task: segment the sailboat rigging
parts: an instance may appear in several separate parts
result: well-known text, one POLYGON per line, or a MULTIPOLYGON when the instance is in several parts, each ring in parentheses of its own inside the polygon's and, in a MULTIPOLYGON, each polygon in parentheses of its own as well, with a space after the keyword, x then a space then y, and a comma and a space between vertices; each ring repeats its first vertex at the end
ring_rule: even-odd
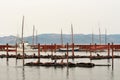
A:
MULTIPOLYGON (((71 41, 72 43, 72 47, 70 47, 69 46, 68 51, 73 51, 73 55, 74 53, 74 51, 79 51, 79 47, 74 47, 74 43, 73 30, 73 25, 71 23, 71 39, 72 37, 71 41)), ((63 44, 63 40, 62 29, 61 32, 61 44, 63 44)), ((67 51, 67 49, 65 48, 60 48, 59 51, 67 51)))

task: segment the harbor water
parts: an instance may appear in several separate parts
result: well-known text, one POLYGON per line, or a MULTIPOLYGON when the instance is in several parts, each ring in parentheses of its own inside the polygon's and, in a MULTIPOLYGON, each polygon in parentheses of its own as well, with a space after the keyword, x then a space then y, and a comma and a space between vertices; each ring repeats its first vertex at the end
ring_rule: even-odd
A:
MULTIPOLYGON (((6 59, 7 58, 0 58, 0 80, 120 80, 119 72, 120 72, 120 58, 114 59, 114 66, 96 66, 92 68, 76 67, 71 67, 73 68, 67 67, 60 68, 56 67, 49 67, 35 66, 29 67, 31 66, 23 66, 23 60, 21 59, 9 58, 8 62, 6 59)), ((112 61, 111 59, 95 60, 91 60, 88 58, 80 58, 76 59, 69 59, 69 62, 91 62, 97 64, 108 64, 112 65, 112 61)), ((75 55, 89 55, 89 52, 75 52, 75 55)), ((25 63, 30 62, 35 62, 38 60, 36 59, 25 59, 25 63)), ((51 62, 55 60, 47 59, 43 59, 42 57, 41 62, 51 62)), ((43 52, 40 54, 45 55, 51 54, 51 52, 43 52)), ((54 53, 54 55, 64 55, 64 53, 56 52, 58 53, 54 53)), ((107 55, 106 52, 101 52, 98 54, 103 55, 107 55)), ((0 54, 6 54, 6 52, 0 52, 0 54)), ((29 52, 25 54, 33 54, 33 52, 29 52)), ((116 55, 120 55, 119 52, 115 52, 116 55)), ((8 54, 16 54, 12 52, 8 54)), ((73 54, 69 52, 69 55, 73 54)), ((93 55, 96 55, 96 53, 93 53, 93 55)), ((64 59, 64 62, 66 62, 66 59, 64 59)), ((60 62, 60 60, 57 60, 57 62, 60 62)), ((37 51, 36 54, 37 56, 37 51)))

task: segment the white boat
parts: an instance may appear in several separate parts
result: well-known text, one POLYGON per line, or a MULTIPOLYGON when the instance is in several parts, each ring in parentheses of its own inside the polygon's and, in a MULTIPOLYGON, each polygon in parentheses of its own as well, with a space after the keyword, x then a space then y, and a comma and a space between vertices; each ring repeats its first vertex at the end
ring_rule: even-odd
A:
MULTIPOLYGON (((60 48, 59 51, 67 51, 67 48, 60 48)), ((79 51, 79 49, 80 48, 76 47, 75 46, 74 51, 79 51)), ((72 48, 68 48, 68 51, 72 51, 72 48)))
MULTIPOLYGON (((60 48, 59 51, 67 51, 67 48, 64 47, 63 42, 62 29, 61 32, 61 44, 63 47, 64 48, 60 48)), ((73 25, 71 23, 71 38, 72 46, 74 46, 74 38, 73 35, 74 37, 73 32, 73 25)), ((73 47, 75 48, 69 47, 68 46, 68 51, 75 51, 79 51, 79 47, 73 47), (74 49, 75 50, 73 50, 73 49, 74 49)))
MULTIPOLYGON (((24 51, 27 52, 37 52, 38 50, 39 49, 35 49, 31 47, 29 43, 25 42, 27 43, 24 43, 24 51)), ((23 47, 22 44, 18 44, 17 51, 18 52, 22 52, 23 51, 23 47)))

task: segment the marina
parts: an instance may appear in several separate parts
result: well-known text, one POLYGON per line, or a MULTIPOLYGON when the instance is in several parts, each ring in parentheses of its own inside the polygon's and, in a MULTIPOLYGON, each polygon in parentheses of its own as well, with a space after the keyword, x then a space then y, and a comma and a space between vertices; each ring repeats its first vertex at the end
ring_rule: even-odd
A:
MULTIPOLYGON (((35 65, 42 66, 58 66, 56 65, 61 66, 71 66, 75 67, 80 66, 86 67, 86 65, 91 64, 93 66, 96 64, 92 63, 84 63, 82 66, 81 63, 77 62, 79 63, 72 63, 67 60, 71 59, 82 58, 87 58, 91 60, 109 59, 112 59, 112 62, 114 58, 120 58, 120 56, 119 55, 115 55, 114 52, 116 52, 116 46, 112 44, 111 46, 108 42, 108 45, 104 45, 104 47, 102 44, 102 48, 99 44, 98 46, 96 45, 92 46, 94 45, 91 46, 91 44, 87 46, 88 50, 87 48, 86 51, 87 55, 83 54, 85 55, 81 55, 81 52, 86 52, 84 51, 77 51, 79 54, 78 53, 77 55, 73 53, 76 52, 76 49, 74 52, 74 47, 75 47, 73 44, 70 52, 69 47, 70 47, 72 46, 67 43, 64 48, 65 48, 67 49, 63 51, 65 52, 57 51, 56 50, 58 49, 57 45, 53 46, 54 45, 48 45, 50 46, 45 45, 45 48, 43 52, 43 47, 40 44, 36 45, 38 47, 36 48, 38 52, 34 52, 31 54, 26 54, 25 48, 24 50, 24 43, 23 46, 23 51, 21 53, 23 54, 18 53, 17 49, 17 45, 13 46, 6 44, 6 47, 5 44, 3 48, 3 44, 1 48, 1 49, 5 51, 7 53, 5 54, 0 54, 0 58, 7 58, 8 61, 9 58, 22 59, 23 61, 23 66, 25 65, 30 66, 28 65, 32 66, 30 65, 35 66, 33 65, 37 66, 35 65), (24 59, 38 59, 38 62, 32 62, 24 64, 24 59), (50 62, 52 63, 46 62, 47 63, 40 62, 41 57, 42 58, 49 59, 56 61, 54 62, 50 62), (11 52, 15 54, 11 54, 11 55, 8 53, 12 51, 8 49, 10 48, 14 48, 15 49, 11 52), (42 53, 44 52, 45 53, 50 52, 51 54, 44 55, 44 54, 41 55, 41 51, 42 53), (100 50, 104 50, 102 49, 106 50, 104 51, 104 55, 101 55, 101 51, 97 51, 100 50), (61 60, 61 63, 59 63, 55 62, 59 59, 61 60), (63 61, 65 58, 67 61, 65 64, 63 61), (62 53, 58 55, 57 52, 60 53, 62 53), (71 53, 72 53, 72 55, 68 54, 71 53), (36 53, 38 54, 35 54, 36 53)), ((30 51, 28 52, 27 53, 28 53, 32 52, 30 51)), ((118 50, 118 46, 117 44, 117 48, 118 50)), ((80 47, 79 49, 81 50, 80 47)), ((103 64, 106 65, 108 64, 103 64)), ((61 48, 60 46, 59 48, 61 48)), ((110 66, 109 64, 108 66, 110 66)))
POLYGON ((1 25, 0 34, 0 80, 120 80, 120 75, 119 77, 120 69, 120 26, 120 10, 119 12, 120 4, 120 0, 62 0, 0 0, 0 11, 1 9, 0 18, 0 27, 1 25))
POLYGON ((4 45, 1 45, 0 58, 0 64, 1 70, 3 73, 0 77, 1 79, 8 80, 8 79, 13 80, 34 80, 32 79, 37 80, 49 80, 47 79, 53 80, 57 80, 55 79, 62 80, 76 80, 81 79, 85 80, 88 79, 92 80, 94 79, 101 80, 100 76, 104 76, 102 79, 114 80, 118 80, 119 78, 118 73, 119 75, 119 63, 120 55, 118 49, 119 51, 119 45, 113 45, 113 42, 110 46, 109 42, 108 45, 90 45, 92 44, 85 46, 87 45, 80 46, 82 45, 74 45, 74 46, 67 43, 64 47, 67 50, 62 51, 59 51, 59 48, 64 48, 57 44, 53 45, 43 45, 37 44, 39 45, 33 45, 36 47, 36 51, 28 51, 24 49, 24 43, 23 46, 22 51, 17 51, 17 45, 11 45, 7 44, 3 46, 4 45), (79 49, 78 51, 74 51, 74 49, 75 46, 79 47, 79 49), (70 46, 71 50, 68 50, 68 49, 70 46), (13 49, 15 50, 10 50, 8 49, 13 49), (73 56, 73 51, 74 53, 74 55, 73 56), (88 75, 87 76, 87 77, 84 76, 88 75), (85 73, 80 73, 83 72, 85 73), (79 75, 80 77, 77 76, 79 75), (6 73, 7 71, 7 75, 6 73))

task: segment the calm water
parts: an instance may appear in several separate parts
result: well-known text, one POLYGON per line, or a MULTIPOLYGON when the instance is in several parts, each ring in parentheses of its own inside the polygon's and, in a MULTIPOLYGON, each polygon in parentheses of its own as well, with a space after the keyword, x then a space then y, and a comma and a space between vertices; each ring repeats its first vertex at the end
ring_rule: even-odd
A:
MULTIPOLYGON (((73 68, 66 68, 68 67, 63 68, 59 68, 49 67, 50 68, 42 67, 34 67, 24 66, 23 68, 22 64, 22 60, 17 60, 13 58, 9 59, 8 63, 6 60, 6 58, 1 59, 0 57, 0 80, 120 80, 120 59, 114 59, 114 67, 112 70, 112 66, 108 67, 100 67, 96 66, 92 68, 83 68, 79 67, 73 68)), ((92 60, 93 63, 100 64, 110 64, 112 63, 110 59, 109 61, 107 60, 92 60)), ((71 62, 91 62, 89 61, 91 60, 83 58, 85 59, 81 59, 69 60, 71 62)), ((78 52, 75 54, 85 55, 89 55, 89 53, 83 52, 78 52)), ((27 62, 34 61, 38 61, 35 59, 27 59, 26 58, 25 63, 27 62)), ((50 59, 42 59, 40 60, 44 62, 49 61, 53 61, 50 59)), ((51 53, 49 53, 42 53, 46 55, 49 54, 51 53)), ((114 53, 118 55, 119 55, 119 52, 114 53)), ((101 55, 105 55, 105 53, 101 53, 101 55)), ((0 52, 1 54, 5 52, 0 52)), ((26 54, 30 54, 32 53, 28 53, 26 54)), ((60 54, 62 53, 58 53, 56 54, 60 54)), ((66 62, 66 60, 63 61, 66 62)), ((58 61, 59 63, 59 60, 58 61)))

